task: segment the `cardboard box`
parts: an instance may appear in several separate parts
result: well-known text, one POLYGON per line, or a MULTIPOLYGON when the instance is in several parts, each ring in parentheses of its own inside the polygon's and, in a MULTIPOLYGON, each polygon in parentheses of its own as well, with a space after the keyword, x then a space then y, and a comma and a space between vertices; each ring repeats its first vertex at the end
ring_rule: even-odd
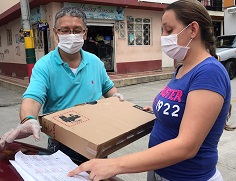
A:
POLYGON ((50 136, 86 157, 90 159, 97 157, 98 158, 106 156, 149 133, 152 129, 154 123, 155 117, 153 113, 143 111, 142 108, 128 101, 121 102, 116 96, 111 98, 103 99, 95 102, 95 104, 84 104, 80 105, 50 114, 39 117, 43 132, 50 136))

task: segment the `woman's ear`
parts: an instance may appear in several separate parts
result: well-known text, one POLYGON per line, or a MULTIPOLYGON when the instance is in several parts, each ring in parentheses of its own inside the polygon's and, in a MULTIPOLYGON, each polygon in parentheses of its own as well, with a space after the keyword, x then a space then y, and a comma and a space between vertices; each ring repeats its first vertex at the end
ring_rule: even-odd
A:
POLYGON ((199 26, 198 22, 194 21, 193 21, 190 26, 191 30, 191 38, 197 37, 195 36, 198 34, 199 30, 199 26))

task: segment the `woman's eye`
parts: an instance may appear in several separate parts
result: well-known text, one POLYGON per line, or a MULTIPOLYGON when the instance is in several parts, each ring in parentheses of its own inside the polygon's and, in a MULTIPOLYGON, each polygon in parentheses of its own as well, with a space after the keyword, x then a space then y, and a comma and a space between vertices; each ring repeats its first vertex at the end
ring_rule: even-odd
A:
POLYGON ((172 33, 172 30, 168 30, 167 33, 170 34, 172 33))

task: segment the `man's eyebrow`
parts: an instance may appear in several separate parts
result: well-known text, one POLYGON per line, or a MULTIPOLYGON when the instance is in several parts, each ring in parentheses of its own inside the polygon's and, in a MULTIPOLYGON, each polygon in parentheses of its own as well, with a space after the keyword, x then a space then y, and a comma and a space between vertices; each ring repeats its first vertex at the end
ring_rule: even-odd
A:
MULTIPOLYGON (((73 26, 73 28, 83 28, 83 26, 73 26)), ((71 28, 68 26, 60 26, 63 28, 71 28)))
POLYGON ((67 26, 62 26, 59 28, 70 28, 67 26))
POLYGON ((163 23, 162 21, 162 26, 166 26, 168 24, 165 22, 163 23))

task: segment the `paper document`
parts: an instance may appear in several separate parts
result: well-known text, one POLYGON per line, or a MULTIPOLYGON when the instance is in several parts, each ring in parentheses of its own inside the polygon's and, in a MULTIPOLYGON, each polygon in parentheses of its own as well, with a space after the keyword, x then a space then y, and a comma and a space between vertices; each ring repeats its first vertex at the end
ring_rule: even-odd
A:
POLYGON ((15 160, 10 160, 10 162, 16 169, 25 181, 89 181, 88 174, 87 172, 83 172, 73 177, 68 177, 67 174, 70 170, 71 171, 77 167, 77 165, 66 155, 63 152, 59 151, 51 155, 25 155, 20 151, 15 154, 15 160))

